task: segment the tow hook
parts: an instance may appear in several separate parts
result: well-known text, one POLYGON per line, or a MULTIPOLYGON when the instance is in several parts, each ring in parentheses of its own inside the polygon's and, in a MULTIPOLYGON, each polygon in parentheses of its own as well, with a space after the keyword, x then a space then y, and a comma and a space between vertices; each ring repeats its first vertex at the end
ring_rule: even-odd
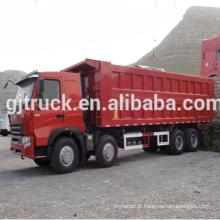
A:
POLYGON ((21 158, 23 161, 25 159, 22 155, 21 158))

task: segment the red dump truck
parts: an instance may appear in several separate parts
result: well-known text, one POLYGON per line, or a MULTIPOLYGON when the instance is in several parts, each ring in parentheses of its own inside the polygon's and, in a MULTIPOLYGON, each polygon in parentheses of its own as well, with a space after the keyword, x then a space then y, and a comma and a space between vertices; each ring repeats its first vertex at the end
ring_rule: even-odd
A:
POLYGON ((207 40, 203 40, 202 44, 201 63, 201 76, 206 77, 208 77, 220 75, 220 36, 207 40))
MULTIPOLYGON (((76 64, 59 72, 34 72, 27 75, 16 83, 19 87, 16 100, 24 95, 39 100, 34 103, 34 110, 23 109, 20 115, 16 114, 10 116, 11 138, 10 150, 16 154, 33 159, 37 165, 42 166, 52 165, 56 172, 61 173, 73 172, 79 161, 84 163, 93 154, 99 166, 104 167, 112 167, 117 159, 118 147, 125 150, 142 148, 145 152, 155 152, 159 149, 168 151, 174 155, 180 155, 186 150, 194 153, 199 147, 199 130, 201 124, 213 121, 214 111, 192 109, 188 111, 183 108, 183 99, 202 100, 214 98, 214 80, 205 78, 191 76, 125 66, 114 65, 109 62, 88 59, 84 61, 76 64), (137 111, 131 110, 131 97, 132 93, 144 104, 144 99, 150 99, 155 106, 154 94, 163 100, 174 99, 176 110, 151 110, 147 111, 142 108, 137 111), (47 98, 60 100, 60 103, 55 103, 55 107, 61 106, 63 101, 61 97, 64 93, 66 99, 72 98, 69 105, 74 111, 68 109, 52 110, 50 103, 48 110, 40 110, 38 102, 47 98), (79 103, 82 98, 87 100, 96 99, 102 103, 99 111, 97 103, 94 104, 94 110, 82 110, 79 103), (116 99, 121 107, 125 107, 127 101, 129 106, 127 110, 119 108, 115 110, 108 109, 109 100, 116 99)), ((188 108, 194 103, 187 103, 188 108)))

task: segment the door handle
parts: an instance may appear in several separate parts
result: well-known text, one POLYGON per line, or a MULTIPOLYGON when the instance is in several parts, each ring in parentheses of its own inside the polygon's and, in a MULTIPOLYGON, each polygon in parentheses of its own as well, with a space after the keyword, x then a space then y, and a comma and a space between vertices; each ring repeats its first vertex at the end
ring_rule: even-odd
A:
POLYGON ((66 116, 62 114, 63 115, 58 115, 55 117, 60 118, 64 118, 66 116))

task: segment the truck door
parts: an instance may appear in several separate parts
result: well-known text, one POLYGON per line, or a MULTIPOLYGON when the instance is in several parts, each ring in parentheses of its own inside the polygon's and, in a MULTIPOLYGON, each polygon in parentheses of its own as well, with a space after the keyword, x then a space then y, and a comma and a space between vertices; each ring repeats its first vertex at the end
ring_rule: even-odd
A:
POLYGON ((82 98, 82 92, 81 87, 80 74, 70 73, 66 73, 62 75, 63 79, 63 85, 66 102, 67 102, 68 99, 72 100, 69 103, 71 110, 68 110, 66 106, 64 112, 65 117, 64 120, 64 126, 67 127, 73 127, 82 130, 84 129, 83 115, 83 111, 80 109, 79 108, 79 102, 82 98))
POLYGON ((47 98, 49 101, 48 110, 39 110, 38 105, 35 105, 35 109, 33 113, 33 123, 34 133, 36 144, 36 146, 46 146, 48 141, 48 139, 52 131, 58 128, 62 128, 63 127, 64 117, 64 113, 62 109, 62 101, 61 97, 62 91, 62 83, 61 78, 44 78, 44 86, 43 105, 44 109, 46 106, 45 102, 47 98), (59 107, 59 110, 53 110, 52 107, 51 102, 54 98, 60 100, 60 103, 56 103, 55 102, 54 107, 58 109, 59 107))

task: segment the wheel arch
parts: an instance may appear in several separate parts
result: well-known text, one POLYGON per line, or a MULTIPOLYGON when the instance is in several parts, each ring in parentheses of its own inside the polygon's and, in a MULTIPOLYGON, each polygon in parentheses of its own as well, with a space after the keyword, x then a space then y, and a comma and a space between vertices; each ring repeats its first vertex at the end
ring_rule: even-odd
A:
POLYGON ((183 130, 193 128, 196 129, 198 132, 200 129, 197 123, 186 123, 182 124, 175 124, 172 130, 170 131, 174 130, 178 130, 185 131, 183 130))
POLYGON ((73 139, 76 143, 78 147, 79 151, 79 161, 81 162, 85 162, 86 158, 86 148, 84 140, 83 135, 79 129, 71 127, 61 127, 63 128, 59 128, 52 131, 49 137, 47 146, 52 150, 52 147, 56 140, 57 140, 62 137, 69 137, 73 139))
POLYGON ((207 76, 209 77, 207 78, 213 78, 218 76, 216 74, 212 74, 207 76))

